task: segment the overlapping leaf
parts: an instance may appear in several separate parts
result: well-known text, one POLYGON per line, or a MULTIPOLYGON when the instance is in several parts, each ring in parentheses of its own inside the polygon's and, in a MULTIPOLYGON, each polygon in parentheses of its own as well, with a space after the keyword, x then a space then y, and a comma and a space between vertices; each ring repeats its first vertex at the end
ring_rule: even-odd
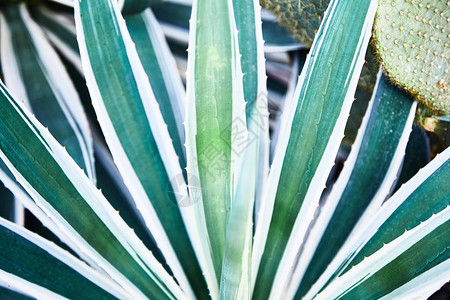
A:
POLYGON ((390 191, 399 171, 413 122, 416 105, 407 94, 393 86, 386 77, 382 76, 380 71, 377 87, 357 138, 338 180, 334 185, 331 192, 328 196, 318 218, 304 247, 304 252, 300 258, 301 262, 295 275, 297 283, 303 278, 297 293, 298 297, 302 297, 323 272, 357 224, 366 209, 370 206, 380 207, 390 191))
POLYGON ((183 219, 179 206, 183 206, 188 196, 182 171, 167 128, 146 74, 122 17, 115 2, 110 0, 102 2, 75 1, 75 15, 79 45, 84 71, 94 107, 107 142, 111 150, 115 162, 138 208, 175 276, 187 294, 192 294, 192 288, 199 297, 204 297, 208 293, 193 249, 188 234, 195 235, 195 231, 190 224, 196 220, 183 219))
POLYGON ((0 140, 0 156, 17 179, 45 213, 55 222, 63 233, 70 238, 71 243, 79 248, 131 294, 138 297, 154 297, 173 298, 182 295, 177 285, 125 224, 103 196, 88 179, 66 152, 39 122, 26 111, 23 105, 17 103, 1 83, 0 140))
POLYGON ((365 52, 370 36, 370 32, 377 3, 370 1, 332 1, 328 9, 306 62, 291 106, 285 110, 289 112, 285 117, 267 186, 265 191, 266 197, 260 212, 261 224, 256 230, 254 254, 254 263, 255 289, 252 296, 256 299, 265 298, 270 293, 272 285, 267 283, 273 282, 272 297, 278 298, 283 290, 290 268, 295 260, 299 248, 313 216, 340 143, 362 65, 365 52), (345 49, 344 53, 337 49, 345 49))

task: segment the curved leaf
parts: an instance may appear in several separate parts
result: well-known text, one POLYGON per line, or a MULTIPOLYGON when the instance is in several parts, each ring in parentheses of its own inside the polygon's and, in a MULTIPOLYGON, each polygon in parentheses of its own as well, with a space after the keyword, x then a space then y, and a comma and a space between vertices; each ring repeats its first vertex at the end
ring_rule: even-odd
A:
POLYGON ((64 297, 75 299, 84 299, 87 297, 94 297, 100 299, 109 299, 130 297, 119 285, 107 277, 89 267, 77 259, 55 245, 28 231, 12 224, 4 220, 0 219, 0 250, 2 254, 0 261, 0 269, 35 284, 52 291, 64 297))
POLYGON ((187 93, 186 145, 190 191, 203 240, 203 249, 211 249, 212 262, 206 261, 204 269, 214 299, 218 295, 217 282, 221 275, 226 242, 227 223, 238 183, 238 177, 247 143, 247 130, 241 64, 239 53, 238 38, 231 0, 212 1, 208 0, 199 0, 193 2, 190 33, 190 44, 188 52, 187 93))
POLYGON ((183 295, 175 283, 122 220, 102 195, 88 179, 66 152, 39 122, 25 110, 23 105, 17 103, 7 91, 3 84, 0 84, 1 93, 0 98, 0 156, 17 179, 45 213, 57 224, 60 229, 70 240, 131 294, 137 297, 144 297, 144 293, 150 297, 174 298, 183 295))
POLYGON ((195 236, 194 219, 189 219, 188 215, 182 213, 181 208, 186 205, 187 191, 182 171, 167 128, 150 85, 148 77, 141 63, 134 45, 115 1, 96 1, 76 0, 75 5, 75 17, 77 32, 83 67, 94 108, 115 162, 139 210, 175 276, 185 292, 193 296, 192 288, 201 297, 207 296, 206 285, 188 235, 195 236))
POLYGON ((185 103, 185 91, 181 79, 177 70, 175 61, 162 32, 160 26, 156 20, 151 10, 147 10, 141 14, 131 16, 127 16, 126 23, 132 39, 135 45, 143 66, 147 74, 153 91, 164 119, 167 124, 171 138, 180 161, 180 165, 184 168, 186 164, 184 143, 185 143, 184 131, 185 103))
POLYGON ((371 205, 380 206, 389 193, 399 171, 413 122, 416 108, 416 103, 405 93, 390 83, 380 70, 377 86, 352 150, 337 181, 334 185, 304 246, 302 254, 299 259, 301 263, 295 273, 293 285, 297 285, 303 277, 295 297, 301 298, 324 271, 354 228, 359 224, 358 222, 366 209, 371 205))
POLYGON ((307 59, 292 102, 285 115, 265 194, 266 196, 260 211, 260 225, 256 229, 253 259, 256 277, 253 298, 260 299, 268 297, 279 298, 303 240, 309 225, 308 220, 312 220, 329 172, 332 166, 340 144, 358 80, 369 39, 377 2, 367 0, 363 1, 344 1, 336 0, 331 2, 307 59))
MULTIPOLYGON (((384 245, 401 238, 405 234, 405 230, 410 231, 420 227, 422 223, 430 219, 433 215, 441 212, 448 208, 450 187, 447 183, 450 172, 450 147, 439 155, 402 187, 372 216, 351 233, 350 237, 328 267, 305 297, 313 297, 327 282, 331 285, 330 278, 350 272, 353 266, 363 262, 364 258, 376 254, 384 245)), ((428 268, 423 268, 427 260, 434 260, 438 252, 442 251, 449 245, 443 238, 441 246, 433 247, 424 252, 417 254, 428 256, 410 264, 410 269, 416 271, 424 271, 428 268)), ((444 223, 449 221, 441 218, 444 223)))
POLYGON ((441 212, 431 217, 426 221, 410 231, 406 231, 399 237, 387 244, 381 249, 347 272, 330 283, 316 298, 321 299, 337 298, 342 299, 356 299, 364 297, 377 299, 394 291, 414 278, 450 260, 450 206, 441 212))
POLYGON ((95 172, 93 164, 93 156, 92 139, 87 120, 78 95, 60 59, 47 40, 42 31, 32 19, 24 5, 11 5, 3 8, 0 17, 2 33, 1 38, 3 69, 5 76, 5 82, 9 89, 27 103, 39 121, 44 124, 61 144, 66 147, 68 152, 82 169, 86 169, 88 175, 95 183, 95 172))

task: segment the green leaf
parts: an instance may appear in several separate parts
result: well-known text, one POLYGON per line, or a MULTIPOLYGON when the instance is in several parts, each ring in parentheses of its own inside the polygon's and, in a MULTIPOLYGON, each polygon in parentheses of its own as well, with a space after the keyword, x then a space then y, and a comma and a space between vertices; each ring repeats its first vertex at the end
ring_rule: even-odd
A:
POLYGON ((48 128, 55 137, 67 150, 81 168, 85 169, 89 177, 95 182, 95 173, 93 163, 92 139, 86 117, 77 93, 60 59, 47 40, 42 31, 32 19, 24 5, 11 5, 2 9, 1 19, 2 37, 2 51, 3 71, 5 75, 5 83, 12 92, 20 97, 34 113, 37 119, 48 128))
MULTIPOLYGON (((378 254, 377 250, 384 252, 384 244, 396 245, 395 239, 402 240, 404 236, 408 237, 410 233, 421 229, 423 224, 433 219, 436 213, 447 218, 438 217, 444 223, 449 220, 449 200, 450 186, 446 183, 450 174, 450 148, 449 148, 439 155, 394 194, 382 207, 363 222, 352 234, 326 270, 305 297, 310 297, 314 295, 328 282, 325 290, 340 290, 339 283, 341 279, 337 280, 336 284, 329 279, 337 276, 348 278, 346 273, 357 274, 352 272, 352 266, 365 263, 365 258, 373 255, 382 258, 384 254, 378 254)), ((435 260, 438 252, 442 252, 449 244, 444 238, 440 246, 432 247, 426 251, 422 250, 417 254, 428 256, 420 258, 414 263, 410 263, 410 270, 420 273, 427 270, 432 264, 426 267, 428 261, 435 260)), ((413 245, 411 244, 406 249, 402 250, 393 246, 398 255, 413 245)), ((380 268, 384 266, 382 262, 374 264, 380 268)), ((357 282, 366 277, 359 277, 355 274, 357 282)), ((384 261, 385 265, 391 261, 384 261)), ((362 272, 366 272, 362 266, 362 272)))
POLYGON ((450 208, 448 207, 441 212, 433 216, 410 231, 406 231, 400 236, 388 244, 343 275, 332 281, 326 289, 318 295, 316 299, 328 299, 332 298, 347 299, 356 299, 363 297, 377 299, 394 291, 414 278, 445 263, 450 261, 450 208))
MULTIPOLYGON (((376 232, 352 260, 347 265, 349 266, 342 272, 344 273, 349 270, 350 266, 358 264, 363 258, 373 254, 385 244, 390 242, 402 234, 405 230, 409 230, 419 225, 431 216, 440 212, 450 205, 450 200, 448 196, 450 193, 450 186, 447 181, 450 175, 450 148, 441 153, 439 158, 434 159, 438 161, 444 161, 440 167, 435 171, 426 175, 420 172, 413 178, 417 180, 422 178, 423 182, 419 186, 412 191, 410 191, 413 180, 404 185, 389 201, 386 208, 395 207, 395 209, 384 222, 377 230, 376 232), (409 192, 409 195, 399 204, 396 198, 400 198, 400 194, 409 192)), ((425 169, 428 169, 433 165, 429 164, 425 169)), ((450 245, 448 243, 442 245, 450 245)))
MULTIPOLYGON (((150 9, 140 14, 128 15, 126 20, 128 29, 137 50, 143 66, 147 74, 156 98, 160 106, 161 112, 168 127, 177 154, 180 158, 180 165, 184 168, 186 164, 184 142, 184 129, 183 125, 185 112, 185 91, 172 54, 166 42, 160 26, 155 19, 150 9)), ((76 38, 75 27, 71 28, 67 23, 66 17, 60 14, 56 14, 49 10, 44 8, 40 8, 33 11, 33 16, 40 24, 46 28, 46 32, 54 45, 64 54, 66 58, 70 61, 81 71, 81 62, 76 38)))
POLYGON ((203 239, 202 244, 203 249, 211 249, 212 262, 208 261, 204 268, 213 299, 218 295, 217 282, 221 275, 226 242, 227 223, 238 183, 243 153, 246 149, 248 136, 247 129, 241 67, 239 58, 238 37, 234 17, 232 2, 227 0, 214 1, 206 0, 193 1, 187 79, 187 113, 186 141, 190 190, 203 239))
POLYGON ((132 39, 136 46, 137 51, 145 70, 148 75, 151 86, 165 122, 166 122, 177 154, 180 158, 180 165, 184 168, 186 164, 184 143, 185 143, 183 122, 185 115, 185 90, 177 69, 175 61, 162 32, 162 31, 151 10, 147 10, 141 14, 131 16, 127 16, 126 23, 132 39))
POLYGON ((193 297, 192 289, 201 298, 206 297, 208 292, 188 234, 195 237, 196 229, 193 223, 196 221, 184 212, 189 209, 189 201, 182 171, 167 128, 150 85, 149 81, 115 1, 111 0, 97 2, 82 0, 76 0, 75 5, 75 20, 84 73, 98 119, 115 162, 139 210, 177 280, 185 292, 193 297))
MULTIPOLYGON (((70 245, 70 249, 85 261, 91 265, 95 265, 95 262, 70 240, 66 234, 61 229, 36 203, 24 188, 19 184, 14 175, 0 159, 0 180, 4 183, 5 187, 13 193, 15 200, 15 204, 20 206, 21 213, 19 217, 19 223, 16 218, 16 224, 23 224, 25 216, 24 207, 28 210, 52 233, 57 236, 58 240, 66 245, 70 245)), ((41 235, 46 238, 53 238, 54 236, 50 234, 51 236, 41 235)))
MULTIPOLYGON (((268 131, 268 118, 267 99, 265 61, 264 57, 262 32, 260 20, 261 8, 258 2, 251 0, 240 1, 234 0, 233 6, 238 33, 239 51, 241 55, 241 67, 244 74, 243 81, 244 97, 246 104, 246 113, 249 130, 253 129, 257 130, 256 126, 260 129, 261 137, 268 131)), ((261 147, 267 146, 268 141, 261 147)))
POLYGON ((377 86, 355 142, 338 180, 333 186, 331 192, 328 196, 325 203, 305 245, 300 259, 302 264, 294 277, 294 285, 301 283, 295 296, 301 298, 326 269, 369 206, 379 208, 388 195, 400 169, 413 122, 416 108, 416 104, 407 94, 390 83, 389 79, 382 74, 380 70, 377 86))
POLYGON ((286 114, 268 181, 265 198, 260 212, 261 224, 256 230, 253 262, 257 273, 253 298, 258 299, 266 298, 270 293, 273 284, 272 297, 279 297, 296 256, 316 209, 329 172, 332 166, 340 144, 362 66, 376 9, 376 2, 367 0, 363 1, 348 1, 336 0, 331 2, 303 69, 295 95, 290 107, 285 109, 286 114))
POLYGON ((158 297, 169 299, 179 297, 182 293, 176 284, 134 234, 66 152, 39 122, 25 110, 23 105, 16 102, 7 91, 3 84, 0 84, 0 107, 0 156, 17 179, 41 208, 58 226, 61 231, 69 238, 71 243, 80 249, 122 286, 134 297, 145 297, 144 294, 151 298, 158 297))
POLYGON ((72 63, 72 65, 76 67, 78 71, 82 74, 81 66, 81 62, 78 45, 76 38, 76 30, 73 21, 73 14, 69 14, 60 12, 56 12, 46 8, 45 6, 30 7, 30 13, 35 21, 39 24, 41 28, 45 31, 46 35, 56 49, 63 54, 66 59, 72 63))
POLYGON ((231 206, 226 235, 226 241, 220 287, 221 299, 237 299, 244 298, 250 293, 251 271, 251 256, 253 229, 253 209, 254 203, 253 199, 261 197, 260 192, 266 181, 269 167, 269 143, 267 97, 265 67, 260 13, 261 8, 258 1, 249 0, 245 1, 234 1, 233 6, 238 36, 239 48, 241 55, 241 66, 244 73, 243 84, 244 98, 246 102, 246 120, 248 131, 246 147, 243 151, 243 164, 241 168, 236 190, 231 206))
POLYGON ((395 259, 367 279, 357 285, 346 293, 342 299, 353 299, 363 297, 378 298, 392 292, 399 287, 408 282, 413 278, 434 267, 445 261, 450 261, 450 250, 448 245, 450 245, 450 221, 447 221, 405 251, 395 259))
MULTIPOLYGON (((132 228, 135 233, 144 244, 160 262, 165 262, 164 258, 160 250, 157 246, 148 229, 145 225, 145 222, 135 207, 134 202, 119 173, 108 150, 98 142, 95 142, 94 147, 95 160, 97 176, 97 186, 102 192, 108 201, 120 215, 130 228, 132 228)), ((169 273, 170 269, 166 264, 162 264, 169 273)))
MULTIPOLYGON (((0 261, 0 269, 4 272, 11 274, 29 282, 40 286, 62 296, 73 299, 84 299, 87 297, 94 297, 97 299, 112 299, 116 298, 131 297, 119 285, 110 279, 96 271, 58 247, 37 235, 4 220, 0 219, 0 250, 2 254, 0 261)), ((14 286, 15 280, 11 278, 11 285, 14 286)), ((33 296, 33 289, 31 286, 29 292, 33 296)))
POLYGON ((397 299, 400 297, 407 299, 411 299, 430 296, 428 299, 432 299, 439 296, 446 295, 446 289, 448 285, 448 279, 450 276, 450 261, 448 258, 447 260, 419 275, 388 294, 381 299, 385 300, 390 299, 397 299))

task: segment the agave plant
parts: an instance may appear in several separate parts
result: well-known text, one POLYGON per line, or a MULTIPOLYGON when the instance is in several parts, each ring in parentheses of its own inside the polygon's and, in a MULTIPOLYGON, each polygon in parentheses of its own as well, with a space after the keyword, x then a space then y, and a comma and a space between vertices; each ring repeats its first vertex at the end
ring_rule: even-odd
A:
MULTIPOLYGON (((189 46, 185 88, 162 30, 147 1, 123 0, 57 0, 70 8, 49 9, 10 3, 0 6, 1 66, 6 85, 0 84, 0 135, 1 179, 14 196, 60 239, 57 245, 16 224, 0 218, 0 294, 2 298, 228 299, 334 299, 417 298, 429 296, 450 279, 450 182, 450 148, 442 152, 416 174, 417 151, 409 151, 402 166, 417 104, 409 95, 391 84, 380 70, 365 117, 349 155, 336 182, 333 178, 335 163, 363 64, 377 8, 377 0, 331 0, 297 80, 294 75, 292 91, 288 91, 276 139, 271 146, 261 10, 257 0, 193 0, 189 34, 189 46), (72 64, 84 76, 99 126, 84 111, 77 88, 66 70, 72 64), (77 44, 70 21, 64 16, 73 6, 77 44)), ((410 144, 413 150, 423 149, 423 145, 410 144)))

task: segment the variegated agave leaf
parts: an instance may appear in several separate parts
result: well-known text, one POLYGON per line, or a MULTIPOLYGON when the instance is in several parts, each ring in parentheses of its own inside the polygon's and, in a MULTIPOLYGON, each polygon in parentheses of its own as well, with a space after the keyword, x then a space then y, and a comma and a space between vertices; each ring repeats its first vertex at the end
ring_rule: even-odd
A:
POLYGON ((56 0, 37 5, 11 4, 0 6, 1 69, 6 85, 0 84, 0 179, 14 195, 2 199, 5 214, 18 225, 0 218, 0 298, 203 299, 308 299, 411 298, 430 295, 449 279, 449 201, 450 149, 446 149, 427 164, 429 151, 410 151, 412 146, 421 150, 425 139, 410 138, 417 103, 390 83, 380 70, 362 124, 351 148, 340 147, 368 47, 377 1, 345 0, 317 1, 326 10, 308 55, 295 52, 293 65, 287 51, 305 51, 305 45, 294 41, 255 0, 173 0, 147 7, 159 1, 137 0, 56 0), (23 228, 23 209, 21 203, 61 240, 70 252, 23 228), (284 107, 276 120, 268 114, 270 106, 284 107), (347 160, 338 175, 334 166, 340 156, 347 160), (89 93, 78 88, 84 79, 89 93))

